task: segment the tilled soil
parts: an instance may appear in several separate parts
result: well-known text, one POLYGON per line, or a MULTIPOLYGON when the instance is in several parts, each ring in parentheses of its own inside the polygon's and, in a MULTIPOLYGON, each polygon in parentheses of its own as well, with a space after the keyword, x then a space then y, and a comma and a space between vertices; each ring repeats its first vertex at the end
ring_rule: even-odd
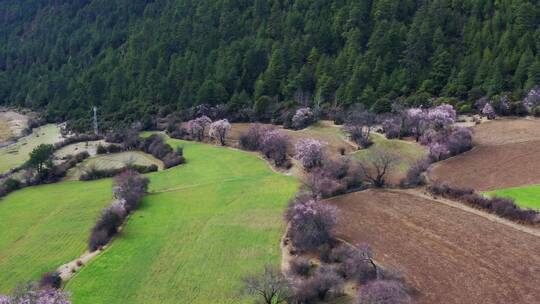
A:
POLYGON ((371 244, 378 262, 390 267, 403 270, 407 281, 417 292, 417 300, 419 304, 426 303, 537 303, 540 296, 540 237, 519 230, 511 226, 491 220, 460 208, 456 208, 424 197, 399 190, 368 190, 338 197, 327 201, 341 209, 341 219, 336 232, 339 236, 352 243, 366 243, 371 244))
POLYGON ((474 138, 475 146, 473 150, 433 165, 429 175, 432 180, 448 183, 453 186, 464 187, 471 187, 480 191, 486 191, 535 184, 540 183, 540 120, 532 118, 522 119, 505 119, 487 122, 474 127, 474 138))
POLYGON ((503 119, 485 122, 473 128, 475 144, 482 145, 496 145, 513 143, 537 140, 540 140, 540 119, 534 118, 510 118, 506 119, 503 119))
POLYGON ((473 150, 433 165, 430 170, 430 178, 435 181, 445 182, 451 185, 461 187, 471 187, 479 191, 487 191, 511 187, 536 184, 540 183, 540 141, 529 141, 518 143, 489 146, 480 146, 473 148, 473 150))

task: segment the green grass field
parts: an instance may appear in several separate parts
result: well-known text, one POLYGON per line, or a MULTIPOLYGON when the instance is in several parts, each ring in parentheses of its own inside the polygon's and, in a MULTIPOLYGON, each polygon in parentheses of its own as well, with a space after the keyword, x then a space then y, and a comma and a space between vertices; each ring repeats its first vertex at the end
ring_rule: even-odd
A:
POLYGON ((45 272, 54 270, 59 266, 81 255, 86 249, 86 241, 88 237, 88 233, 101 209, 110 203, 111 195, 111 183, 109 179, 92 182, 69 182, 32 187, 17 191, 0 200, 0 294, 10 292, 17 284, 37 279, 45 272))
POLYGON ((502 189, 489 192, 486 192, 486 194, 492 196, 496 195, 496 196, 513 198, 519 206, 540 210, 540 185, 535 185, 531 186, 528 186, 512 188, 502 189))
POLYGON ((16 143, 6 147, 0 148, 0 173, 7 171, 24 163, 28 160, 30 152, 36 147, 41 144, 52 144, 61 140, 61 137, 59 127, 53 124, 48 124, 35 129, 30 135, 19 139, 16 143))
MULTIPOLYGON (((276 174, 256 155, 203 144, 170 140, 171 145, 184 145, 187 164, 151 174, 150 194, 144 200, 141 208, 132 215, 123 231, 110 247, 84 267, 65 287, 72 293, 73 303, 239 303, 252 301, 239 295, 240 278, 250 273, 259 271, 266 263, 279 264, 279 240, 284 228, 281 216, 288 199, 296 192, 297 184, 294 178, 276 174)), ((0 293, 6 293, 19 283, 37 279, 40 275, 76 258, 85 251, 89 231, 101 209, 110 203, 112 182, 108 179, 92 182, 69 182, 28 188, 11 194, 0 201, 0 226, 3 232, 0 236, 0 293)))
POLYGON ((283 230, 282 212, 287 201, 296 190, 297 185, 293 178, 275 174, 257 156, 228 149, 169 139, 172 146, 183 144, 188 163, 175 169, 163 171, 151 175, 151 194, 144 199, 142 206, 131 218, 119 238, 102 254, 82 269, 68 284, 67 289, 72 292, 74 303, 242 303, 251 301, 238 296, 242 276, 260 270, 265 263, 279 263, 279 240, 283 230))
POLYGON ((392 139, 391 140, 380 134, 374 132, 370 134, 374 144, 367 149, 360 150, 354 153, 355 157, 361 161, 370 157, 376 149, 390 152, 400 156, 400 161, 397 167, 401 172, 406 172, 411 164, 427 155, 426 149, 422 146, 416 143, 402 140, 392 139))
POLYGON ((70 169, 67 173, 66 180, 78 180, 80 176, 92 167, 96 169, 112 169, 123 168, 129 164, 133 164, 145 166, 149 166, 155 164, 159 170, 163 170, 163 162, 149 154, 138 151, 127 151, 118 153, 97 155, 87 159, 75 167, 70 169))

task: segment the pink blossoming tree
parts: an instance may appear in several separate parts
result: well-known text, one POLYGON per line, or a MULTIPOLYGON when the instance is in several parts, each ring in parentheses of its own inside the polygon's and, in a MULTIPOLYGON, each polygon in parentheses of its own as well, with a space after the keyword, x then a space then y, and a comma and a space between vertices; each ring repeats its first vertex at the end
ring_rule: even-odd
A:
POLYGON ((210 124, 209 134, 210 138, 212 138, 219 141, 219 142, 223 147, 225 144, 225 139, 227 134, 230 130, 231 129, 231 125, 227 119, 223 119, 214 122, 210 124))
POLYGON ((207 126, 211 124, 212 120, 208 117, 203 115, 203 116, 194 119, 189 121, 187 126, 187 130, 190 135, 191 135, 192 139, 194 139, 198 141, 202 141, 204 137, 204 133, 207 126))
POLYGON ((308 138, 300 139, 295 146, 295 158, 300 161, 303 166, 308 170, 317 167, 321 166, 325 156, 324 157, 325 144, 320 141, 314 139, 308 138))
POLYGON ((310 125, 314 120, 314 114, 310 108, 308 107, 303 107, 305 108, 300 108, 297 110, 292 118, 292 127, 295 129, 302 129, 310 125))
POLYGON ((338 222, 339 212, 337 208, 331 205, 319 201, 319 200, 308 197, 302 197, 293 201, 286 212, 286 218, 290 224, 289 234, 295 247, 301 250, 313 250, 333 239, 332 230, 338 222))

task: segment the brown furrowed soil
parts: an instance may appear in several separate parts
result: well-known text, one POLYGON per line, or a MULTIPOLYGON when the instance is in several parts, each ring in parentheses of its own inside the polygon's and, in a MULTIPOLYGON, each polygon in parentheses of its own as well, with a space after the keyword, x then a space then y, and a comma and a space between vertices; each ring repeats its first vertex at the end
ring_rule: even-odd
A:
POLYGON ((540 238, 538 233, 528 233, 517 229, 511 225, 492 220, 488 214, 483 216, 466 208, 455 207, 423 197, 419 194, 397 190, 368 190, 338 197, 327 201, 341 209, 341 220, 336 231, 339 236, 351 243, 367 243, 372 246, 377 261, 385 266, 403 270, 407 281, 417 292, 417 302, 421 304, 434 303, 537 303, 540 296, 540 238))
POLYGON ((477 146, 470 151, 456 157, 435 164, 430 170, 430 176, 433 181, 442 181, 454 186, 463 187, 471 187, 479 191, 489 191, 504 188, 536 184, 540 183, 540 141, 532 141, 519 143, 489 146, 477 146))
POLYGON ((476 146, 470 151, 444 161, 437 163, 430 168, 430 178, 435 181, 446 182, 453 186, 470 187, 480 191, 487 191, 504 188, 535 184, 540 183, 540 119, 503 119, 484 123, 474 127, 474 141, 476 146))
POLYGON ((474 140, 476 145, 497 145, 529 141, 538 140, 540 141, 540 119, 532 118, 510 118, 506 119, 503 119, 486 122, 476 126, 473 128, 474 132, 474 140))

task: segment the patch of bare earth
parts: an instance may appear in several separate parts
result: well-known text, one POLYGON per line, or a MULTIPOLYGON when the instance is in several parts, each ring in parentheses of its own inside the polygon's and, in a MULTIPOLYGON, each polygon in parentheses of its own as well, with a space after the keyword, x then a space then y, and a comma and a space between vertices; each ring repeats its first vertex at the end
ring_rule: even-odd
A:
POLYGON ((540 141, 540 119, 534 118, 507 118, 509 119, 504 119, 489 121, 478 125, 473 128, 475 145, 497 145, 531 141, 540 141))
POLYGON ((489 215, 482 216, 475 212, 460 208, 405 191, 397 190, 368 190, 338 197, 327 201, 341 209, 341 220, 336 231, 338 236, 352 243, 368 243, 373 247, 377 261, 383 265, 403 270, 409 284, 418 291, 417 303, 537 303, 540 292, 540 241, 538 236, 517 229, 511 225, 491 220, 489 215))
POLYGON ((485 191, 540 183, 540 120, 531 118, 522 119, 503 119, 484 123, 474 127, 474 141, 476 146, 470 151, 444 161, 435 164, 430 170, 430 179, 437 181, 446 182, 453 186, 470 187, 480 191, 485 191))
POLYGON ((0 144, 6 142, 11 138, 18 137, 22 136, 23 131, 27 128, 28 124, 29 117, 27 116, 10 110, 0 109, 0 144))

